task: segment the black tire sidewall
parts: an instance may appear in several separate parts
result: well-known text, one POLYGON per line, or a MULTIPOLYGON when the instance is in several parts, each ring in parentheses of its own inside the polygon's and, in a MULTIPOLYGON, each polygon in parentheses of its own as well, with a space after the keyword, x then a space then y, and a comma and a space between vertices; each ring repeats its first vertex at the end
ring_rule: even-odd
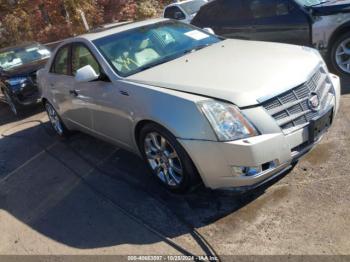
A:
POLYGON ((56 135, 57 135, 62 138, 68 138, 70 136, 70 132, 67 128, 59 115, 56 110, 50 102, 46 101, 44 103, 44 107, 47 114, 48 115, 47 107, 46 109, 47 104, 51 106, 56 113, 59 119, 62 126, 62 130, 63 130, 62 134, 59 134, 52 125, 51 121, 50 120, 49 118, 50 124, 54 131, 56 135))
POLYGON ((333 44, 331 48, 330 57, 329 57, 332 67, 339 75, 346 76, 350 76, 350 74, 346 72, 343 71, 338 65, 336 61, 336 51, 340 43, 344 41, 346 39, 350 39, 350 32, 348 33, 346 33, 337 38, 335 42, 333 44))
POLYGON ((152 123, 148 124, 141 129, 140 134, 138 140, 138 145, 143 158, 146 165, 151 174, 157 179, 157 181, 167 188, 169 190, 175 193, 182 193, 187 191, 193 186, 200 181, 198 173, 191 159, 185 150, 172 134, 167 130, 161 126, 157 124, 152 123), (144 148, 144 142, 147 135, 152 132, 156 132, 165 138, 171 145, 176 151, 180 159, 183 170, 183 179, 180 185, 176 187, 172 187, 164 183, 153 171, 148 162, 144 148))

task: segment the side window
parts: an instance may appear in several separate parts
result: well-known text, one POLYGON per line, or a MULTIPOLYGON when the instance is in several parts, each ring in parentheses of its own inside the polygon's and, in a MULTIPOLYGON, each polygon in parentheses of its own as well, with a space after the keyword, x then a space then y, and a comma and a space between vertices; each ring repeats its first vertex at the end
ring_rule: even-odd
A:
POLYGON ((242 19, 242 9, 240 0, 217 0, 212 2, 201 8, 201 9, 194 19, 193 24, 201 27, 206 26, 212 26, 226 24, 242 19))
POLYGON ((251 0, 247 1, 247 2, 249 6, 248 7, 250 10, 253 19, 265 18, 277 16, 281 16, 288 15, 289 13, 289 8, 288 4, 286 0, 251 0))
POLYGON ((51 71, 52 72, 57 74, 68 75, 68 62, 69 46, 65 46, 58 51, 54 60, 54 63, 52 68, 51 71))
POLYGON ((217 10, 219 20, 225 24, 229 23, 234 22, 243 18, 243 16, 242 12, 243 12, 241 5, 241 1, 237 0, 232 0, 228 1, 226 0, 225 2, 224 0, 220 6, 219 10, 217 10))
POLYGON ((185 14, 181 11, 181 9, 176 6, 172 6, 167 8, 166 9, 164 13, 164 17, 167 18, 172 19, 181 20, 186 18, 185 14))
POLYGON ((77 71, 78 70, 83 67, 87 65, 90 65, 95 71, 99 76, 100 72, 100 67, 98 63, 87 47, 86 47, 82 45, 73 45, 72 52, 72 74, 75 75, 77 71))

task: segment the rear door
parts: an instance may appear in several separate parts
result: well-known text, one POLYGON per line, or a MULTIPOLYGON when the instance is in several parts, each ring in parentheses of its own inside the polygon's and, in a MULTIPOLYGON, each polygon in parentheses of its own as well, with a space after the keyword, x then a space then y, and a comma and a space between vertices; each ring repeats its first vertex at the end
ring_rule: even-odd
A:
POLYGON ((48 80, 48 84, 53 97, 52 101, 54 105, 59 112, 60 116, 66 120, 70 121, 70 111, 71 97, 68 91, 73 87, 74 80, 70 72, 70 63, 71 45, 65 45, 59 49, 56 53, 52 66, 49 73, 48 80))
POLYGON ((73 64, 72 66, 72 57, 73 53, 76 53, 76 44, 70 44, 60 48, 56 54, 53 65, 50 72, 49 84, 53 94, 54 103, 60 114, 63 119, 69 122, 69 125, 79 129, 88 130, 92 128, 92 116, 90 108, 91 107, 90 90, 87 86, 91 83, 86 83, 86 87, 81 85, 75 80, 75 69, 73 64))
POLYGON ((292 1, 288 0, 243 0, 243 7, 251 22, 254 28, 251 32, 250 39, 256 40, 278 42, 301 45, 310 45, 311 41, 310 34, 310 20, 308 14, 292 1))

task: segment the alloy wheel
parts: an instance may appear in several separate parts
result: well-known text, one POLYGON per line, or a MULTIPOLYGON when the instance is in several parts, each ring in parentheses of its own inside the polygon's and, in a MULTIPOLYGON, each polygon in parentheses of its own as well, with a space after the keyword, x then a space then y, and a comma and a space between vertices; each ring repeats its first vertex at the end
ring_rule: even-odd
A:
POLYGON ((177 152, 167 139, 158 133, 153 132, 146 135, 144 142, 144 147, 147 160, 151 168, 161 181, 166 184, 170 187, 178 187, 182 183, 183 179, 183 169, 182 164, 177 152))
POLYGON ((346 73, 350 74, 350 38, 346 38, 339 44, 336 50, 335 56, 338 67, 346 73))
POLYGON ((62 136, 63 134, 63 126, 59 117, 56 111, 51 104, 47 103, 45 105, 48 116, 52 126, 53 126, 54 130, 56 131, 58 135, 62 136))

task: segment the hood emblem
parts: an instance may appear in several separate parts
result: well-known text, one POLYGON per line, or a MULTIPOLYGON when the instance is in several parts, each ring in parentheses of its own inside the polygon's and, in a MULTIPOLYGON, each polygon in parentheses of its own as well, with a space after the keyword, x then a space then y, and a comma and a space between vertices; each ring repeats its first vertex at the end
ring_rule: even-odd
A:
POLYGON ((314 92, 313 91, 310 95, 308 102, 309 108, 313 111, 318 111, 320 108, 320 100, 318 94, 314 92))

